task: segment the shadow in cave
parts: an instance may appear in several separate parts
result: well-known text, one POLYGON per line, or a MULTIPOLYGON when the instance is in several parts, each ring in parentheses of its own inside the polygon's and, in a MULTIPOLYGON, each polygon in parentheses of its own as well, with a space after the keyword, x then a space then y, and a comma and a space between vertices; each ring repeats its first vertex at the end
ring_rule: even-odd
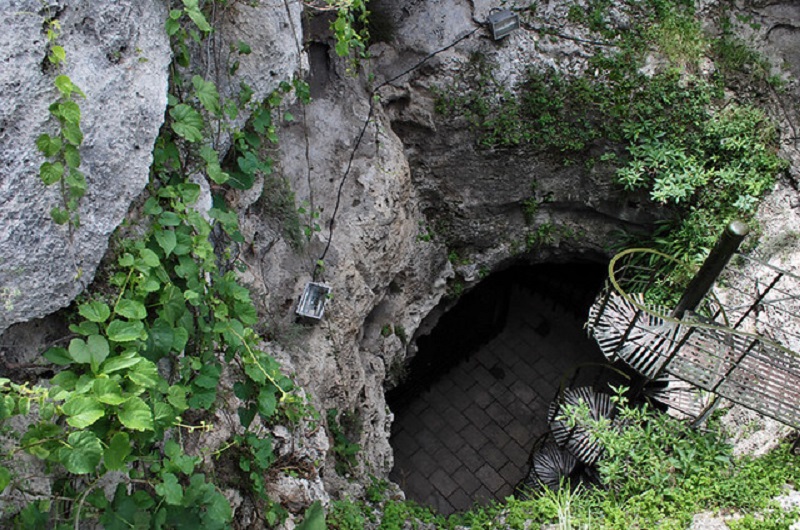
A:
MULTIPOLYGON (((447 514, 509 496, 526 473, 529 454, 535 440, 547 431, 546 411, 564 377, 570 376, 579 365, 605 362, 595 342, 587 338, 583 326, 590 306, 606 277, 606 265, 595 263, 570 263, 564 264, 517 265, 487 277, 439 319, 429 335, 417 338, 418 354, 408 363, 405 381, 387 394, 387 401, 395 416, 391 439, 396 461, 390 477, 402 487, 409 498, 447 514)), ((602 377, 601 371, 590 368, 581 370, 581 379, 602 377)))

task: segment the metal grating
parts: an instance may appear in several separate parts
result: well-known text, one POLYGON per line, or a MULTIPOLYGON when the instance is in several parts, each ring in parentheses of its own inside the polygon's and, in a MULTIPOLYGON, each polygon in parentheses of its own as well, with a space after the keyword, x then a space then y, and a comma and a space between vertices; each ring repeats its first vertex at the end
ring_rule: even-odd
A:
MULTIPOLYGON (((590 311, 587 330, 610 360, 620 359, 649 379, 659 379, 668 374, 706 391, 711 392, 796 428, 800 428, 800 356, 796 351, 800 349, 800 277, 754 258, 739 254, 718 280, 725 283, 724 298, 709 294, 694 313, 688 313, 681 319, 674 318, 668 308, 673 301, 666 293, 673 291, 679 294, 693 272, 669 256, 648 249, 632 249, 617 255, 609 266, 609 281, 590 311)), ((697 406, 692 406, 692 416, 698 415, 697 406)))

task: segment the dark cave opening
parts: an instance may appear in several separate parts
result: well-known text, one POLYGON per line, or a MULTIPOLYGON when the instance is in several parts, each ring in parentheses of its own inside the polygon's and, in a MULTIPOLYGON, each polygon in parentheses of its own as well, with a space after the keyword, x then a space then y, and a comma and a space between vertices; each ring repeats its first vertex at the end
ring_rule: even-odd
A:
POLYGON ((408 497, 445 515, 470 508, 473 504, 505 499, 526 474, 530 452, 536 441, 548 432, 547 409, 562 382, 575 383, 576 377, 595 385, 605 372, 599 367, 606 361, 595 342, 587 337, 583 327, 591 304, 603 284, 607 270, 605 264, 590 262, 519 264, 490 275, 441 316, 429 334, 415 339, 419 350, 407 365, 404 382, 387 393, 387 401, 395 416, 391 440, 396 462, 390 477, 402 487, 408 497))

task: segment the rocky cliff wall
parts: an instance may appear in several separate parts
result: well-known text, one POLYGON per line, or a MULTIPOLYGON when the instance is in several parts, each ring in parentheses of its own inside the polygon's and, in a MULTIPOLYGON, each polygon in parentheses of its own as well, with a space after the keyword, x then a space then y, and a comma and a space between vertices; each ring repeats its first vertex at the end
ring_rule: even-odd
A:
MULTIPOLYGON (((526 28, 497 44, 480 25, 492 5, 478 0, 374 0, 374 8, 391 24, 391 34, 371 49, 374 57, 368 68, 380 86, 378 102, 365 88, 371 82, 346 74, 347 65, 333 53, 331 37, 309 21, 302 39, 299 3, 237 5, 223 24, 219 37, 227 44, 245 39, 255 51, 243 59, 238 73, 262 96, 309 65, 314 99, 309 106, 288 106, 296 120, 282 127, 274 172, 249 191, 230 193, 229 200, 238 209, 245 239, 239 250, 247 266, 242 276, 252 288, 264 321, 259 330, 320 411, 333 408, 358 418, 353 438, 363 447, 353 476, 386 476, 393 463, 388 431, 392 419, 382 394, 414 349, 413 334, 429 328, 457 274, 447 255, 456 251, 456 270, 467 288, 484 274, 518 260, 604 259, 610 231, 646 227, 665 213, 645 206, 640 197, 620 194, 602 167, 564 166, 521 149, 477 148, 475 134, 464 120, 445 118, 435 112, 435 89, 452 85, 477 53, 496 63, 495 80, 510 87, 530 62, 555 66, 570 72, 582 71, 592 45, 585 34, 558 41, 526 28), (333 293, 322 322, 299 322, 294 313, 299 293, 312 278, 330 284, 333 293), (534 223, 563 227, 562 236, 529 250, 523 240, 530 230, 522 204, 533 196, 542 202, 534 223), (324 270, 316 268, 324 254, 324 270)), ((70 241, 68 230, 54 225, 47 214, 59 190, 44 188, 35 175, 41 159, 33 147, 36 136, 51 125, 46 108, 55 96, 51 73, 40 68, 46 53, 39 2, 18 1, 4 14, 0 45, 11 66, 0 73, 4 94, 13 94, 13 103, 0 110, 2 177, 0 184, 0 296, 4 306, 0 327, 40 317, 68 304, 90 281, 106 249, 110 235, 146 183, 153 142, 165 112, 169 46, 161 28, 167 9, 162 3, 116 3, 62 2, 51 6, 61 22, 69 75, 84 91, 84 162, 89 192, 81 203, 82 224, 70 241)), ((760 16, 760 30, 745 25, 738 29, 796 72, 797 17, 791 2, 737 4, 739 11, 760 16)), ((788 180, 779 184, 764 215, 776 220, 765 225, 767 238, 794 233, 781 220, 793 218, 800 203, 788 180)), ((778 108, 785 153, 797 165, 794 104, 798 87, 792 77, 778 108)), ((325 494, 319 488, 284 476, 275 482, 274 495, 299 509, 325 494)), ((333 472, 331 452, 322 474, 328 491, 359 490, 364 482, 349 482, 333 472)), ((555 25, 565 25, 568 2, 549 2, 540 14, 555 25)), ((307 439, 316 460, 326 455, 325 439, 307 439)), ((797 245, 779 246, 789 263, 797 263, 797 245)), ((42 334, 35 322, 26 332, 42 334)))
POLYGON ((154 141, 162 122, 167 100, 167 68, 171 59, 170 45, 162 27, 167 8, 160 1, 124 1, 110 3, 85 1, 40 2, 35 0, 4 2, 0 22, 0 54, 4 59, 0 75, 0 89, 6 102, 0 110, 0 265, 0 333, 14 323, 41 317, 66 306, 89 284, 106 249, 111 234, 126 214, 132 199, 142 191, 148 179, 154 141), (81 168, 87 179, 87 191, 78 208, 81 224, 76 230, 54 224, 49 211, 63 202, 60 186, 46 187, 38 177, 39 165, 45 160, 34 144, 40 133, 54 133, 58 123, 49 113, 48 106, 59 98, 53 79, 65 73, 87 96, 77 100, 81 109, 84 138, 80 148, 81 168), (59 68, 48 60, 49 47, 46 34, 52 20, 61 26, 56 43, 66 51, 66 63, 59 68))

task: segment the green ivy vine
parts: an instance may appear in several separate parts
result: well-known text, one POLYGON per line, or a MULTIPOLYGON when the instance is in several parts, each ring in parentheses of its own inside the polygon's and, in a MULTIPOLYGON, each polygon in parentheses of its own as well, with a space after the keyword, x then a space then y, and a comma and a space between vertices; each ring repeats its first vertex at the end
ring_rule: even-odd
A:
MULTIPOLYGON (((232 509, 215 478, 204 473, 203 456, 218 458, 228 455, 239 467, 243 484, 247 484, 266 526, 277 524, 286 513, 266 496, 265 475, 275 461, 268 425, 319 418, 272 356, 261 348, 262 340, 254 330, 258 318, 248 290, 238 282, 236 246, 242 242, 237 215, 224 204, 225 188, 247 189, 273 169, 266 148, 277 142, 276 109, 290 92, 305 104, 309 99, 308 86, 301 81, 284 82, 264 101, 255 101, 252 89, 243 82, 230 98, 222 97, 215 81, 195 72, 190 61, 190 50, 210 46, 218 15, 235 2, 182 0, 170 12, 164 26, 175 52, 165 125, 155 145, 149 196, 141 208, 143 235, 118 242, 115 260, 85 299, 76 304, 68 342, 46 350, 44 358, 58 373, 40 387, 0 378, 0 430, 12 442, 0 449, 0 492, 17 491, 28 495, 26 479, 12 463, 22 452, 44 461, 54 485, 50 494, 33 498, 12 520, 20 528, 78 528, 89 521, 107 528, 227 528, 232 522, 232 509), (243 429, 212 455, 186 454, 182 441, 214 429, 214 410, 234 397, 239 401, 238 418, 243 429), (212 184, 213 207, 205 213, 195 208, 202 189, 187 177, 203 173, 212 184), (219 394, 220 380, 227 372, 235 382, 232 396, 219 394), (244 127, 233 126, 242 111, 250 115, 244 127), (106 497, 107 480, 118 482, 113 496, 106 497), (22 429, 8 419, 24 417, 22 429), (218 150, 221 145, 231 146, 224 157, 218 150)), ((61 126, 57 134, 42 134, 36 146, 48 158, 39 171, 45 184, 61 183, 66 203, 52 212, 56 222, 78 226, 77 202, 85 192, 85 180, 79 170, 80 110, 75 100, 84 94, 63 74, 54 81, 61 97, 49 109, 61 126)), ((55 43, 60 27, 52 21, 49 59, 58 66, 66 59, 63 49, 55 43)), ((239 41, 225 74, 234 75, 240 58, 252 52, 248 44, 239 41)), ((279 119, 292 120, 287 112, 279 119)))
MULTIPOLYGON (((86 97, 79 87, 75 85, 67 75, 62 74, 55 76, 54 85, 60 97, 49 106, 50 115, 58 122, 58 130, 53 134, 43 133, 36 140, 36 147, 46 159, 39 167, 39 177, 46 186, 59 184, 62 198, 62 204, 51 209, 50 214, 53 221, 60 225, 70 223, 70 230, 81 226, 78 211, 79 200, 86 194, 87 186, 85 175, 78 169, 81 163, 79 148, 83 140, 83 133, 80 126, 81 112, 77 99, 86 97)), ((57 42, 61 32, 60 23, 56 20, 46 20, 46 38, 48 46, 47 61, 56 68, 60 68, 66 61, 66 51, 57 42)))

